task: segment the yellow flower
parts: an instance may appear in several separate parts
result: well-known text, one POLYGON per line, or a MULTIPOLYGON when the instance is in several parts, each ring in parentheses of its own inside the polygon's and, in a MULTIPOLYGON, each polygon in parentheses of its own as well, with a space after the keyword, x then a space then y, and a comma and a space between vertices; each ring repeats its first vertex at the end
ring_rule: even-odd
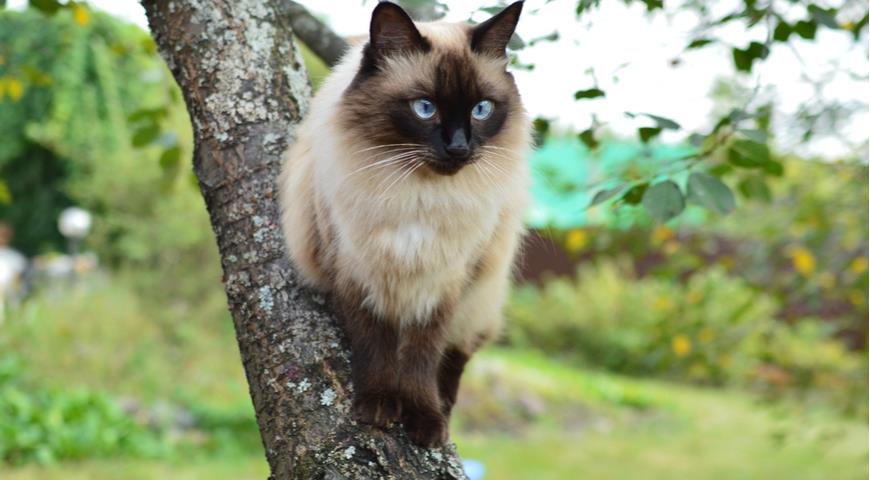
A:
POLYGON ((720 257, 719 256, 718 263, 724 267, 729 270, 733 268, 735 264, 735 261, 733 257, 729 255, 724 255, 720 257))
POLYGON ((703 293, 697 290, 693 289, 687 293, 686 299, 689 304, 696 304, 700 302, 703 298, 703 293))
POLYGON ((568 251, 571 252, 578 252, 587 246, 589 241, 589 237, 585 230, 581 229, 574 229, 569 232, 566 238, 565 244, 568 251))
POLYGON ((12 77, 7 77, 5 80, 5 89, 9 96, 14 102, 20 100, 23 95, 24 91, 24 87, 21 81, 16 78, 12 77))
POLYGON ((90 14, 87 8, 83 4, 77 3, 73 5, 73 16, 74 20, 78 25, 83 27, 87 25, 90 21, 90 14))
POLYGON ((807 249, 803 247, 795 247, 790 252, 794 269, 805 277, 810 277, 814 272, 816 268, 816 260, 813 254, 807 249))
POLYGON ((867 299, 867 292, 860 290, 852 290, 849 294, 849 300, 853 305, 858 306, 862 305, 867 299))
POLYGON ((857 275, 861 274, 867 271, 868 265, 867 258, 861 256, 856 258, 849 264, 849 270, 853 273, 857 275))
POLYGON ((681 358, 687 356, 691 352, 692 346, 691 342, 687 336, 683 335, 676 335, 672 340, 671 345, 672 349, 676 356, 681 358))
POLYGON ((672 230, 666 226, 659 225, 652 231, 651 236, 652 241, 656 244, 660 244, 664 242, 673 238, 674 234, 673 230, 672 230))

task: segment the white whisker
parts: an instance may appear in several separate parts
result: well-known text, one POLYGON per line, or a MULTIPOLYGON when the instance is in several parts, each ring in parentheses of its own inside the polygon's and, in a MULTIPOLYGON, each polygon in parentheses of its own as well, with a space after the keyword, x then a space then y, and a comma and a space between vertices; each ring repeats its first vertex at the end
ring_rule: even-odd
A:
POLYGON ((416 147, 425 147, 421 144, 411 143, 397 143, 395 144, 390 144, 378 145, 366 148, 353 152, 354 155, 360 153, 364 152, 378 149, 382 148, 397 147, 411 146, 416 147))
POLYGON ((345 179, 355 174, 368 169, 380 166, 386 166, 395 163, 399 163, 420 153, 417 151, 411 151, 409 152, 403 152, 385 159, 379 160, 373 163, 367 164, 346 175, 344 179, 345 179))
MULTIPOLYGON (((385 189, 381 195, 382 197, 386 197, 386 195, 393 186, 406 179, 425 162, 418 160, 412 164, 411 168, 406 169, 404 173, 395 180, 385 189)), ((386 199, 392 199, 391 198, 386 199)))

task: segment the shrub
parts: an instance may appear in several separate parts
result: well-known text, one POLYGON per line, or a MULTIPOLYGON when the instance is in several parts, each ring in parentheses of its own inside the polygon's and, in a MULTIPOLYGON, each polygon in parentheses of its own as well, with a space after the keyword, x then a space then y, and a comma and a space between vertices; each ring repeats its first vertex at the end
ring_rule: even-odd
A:
POLYGON ((553 279, 540 286, 524 286, 515 291, 507 310, 509 321, 507 339, 512 344, 555 352, 589 364, 628 374, 655 375, 705 384, 737 384, 757 387, 769 392, 780 393, 796 389, 835 389, 849 398, 847 404, 862 400, 854 393, 866 390, 866 379, 861 378, 867 364, 832 337, 831 332, 808 320, 791 327, 774 319, 778 304, 773 298, 752 288, 741 279, 729 276, 718 266, 698 272, 683 283, 651 277, 637 279, 628 261, 600 262, 580 268, 577 279, 553 279))
POLYGON ((22 385, 17 379, 20 363, 7 356, 0 367, 0 456, 0 461, 16 464, 29 462, 50 463, 58 459, 80 459, 90 457, 103 457, 121 454, 149 457, 165 454, 167 446, 158 434, 136 423, 107 395, 82 389, 70 390, 52 389, 22 385))

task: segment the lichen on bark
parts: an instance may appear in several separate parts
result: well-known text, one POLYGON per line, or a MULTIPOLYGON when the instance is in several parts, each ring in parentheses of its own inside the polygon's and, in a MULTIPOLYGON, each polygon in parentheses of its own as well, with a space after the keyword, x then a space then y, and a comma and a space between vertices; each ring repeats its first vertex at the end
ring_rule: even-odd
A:
POLYGON ((222 259, 225 289, 271 474, 273 479, 465 479, 454 445, 429 451, 412 445, 398 425, 384 432, 355 422, 350 413, 352 389, 349 378, 349 359, 329 299, 302 286, 287 258, 280 228, 275 183, 283 152, 294 140, 296 127, 307 112, 310 89, 303 63, 281 4, 256 0, 145 0, 144 4, 154 38, 182 91, 194 126, 195 146, 193 165, 208 209, 222 259))

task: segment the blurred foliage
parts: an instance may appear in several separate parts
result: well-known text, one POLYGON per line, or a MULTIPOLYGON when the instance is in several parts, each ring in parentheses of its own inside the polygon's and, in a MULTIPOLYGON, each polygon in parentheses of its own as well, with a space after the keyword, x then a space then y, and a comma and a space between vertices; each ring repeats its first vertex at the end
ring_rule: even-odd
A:
MULTIPOLYGON (((642 205, 657 222, 666 222, 679 215, 687 204, 695 204, 725 215, 736 206, 731 184, 737 184, 737 190, 745 196, 770 196, 766 181, 782 175, 784 167, 770 150, 772 105, 758 101, 756 97, 761 80, 757 79, 756 88, 738 105, 716 118, 715 126, 709 131, 692 132, 688 137, 697 148, 696 152, 649 176, 628 181, 617 179, 599 188, 594 197, 598 202, 612 198, 615 205, 642 205), (674 182, 675 178, 689 173, 688 183, 674 182)), ((691 11, 697 15, 698 21, 683 53, 713 46, 728 46, 736 75, 749 75, 767 59, 774 48, 788 48, 799 53, 807 41, 815 41, 817 29, 823 28, 842 33, 857 42, 866 34, 868 23, 868 5, 848 0, 836 4, 779 0, 765 2, 743 0, 725 13, 710 2, 647 0, 624 0, 627 5, 642 4, 648 13, 691 11), (734 32, 736 26, 747 31, 745 45, 736 45, 727 40, 724 31, 734 32)), ((855 105, 824 98, 822 85, 815 85, 819 95, 818 102, 803 108, 796 119, 802 124, 804 143, 817 135, 836 131, 832 125, 844 125, 853 113, 866 109, 866 105, 855 105)), ((665 130, 683 130, 680 124, 666 117, 667 113, 657 114, 625 112, 626 116, 643 122, 637 129, 638 139, 645 144, 652 142, 665 130)), ((606 126, 593 115, 591 126, 578 134, 578 138, 590 149, 596 149, 601 143, 599 136, 606 126)), ((574 94, 574 100, 587 101, 605 98, 607 94, 598 84, 593 71, 589 71, 593 85, 586 85, 574 94)), ((578 19, 589 14, 601 5, 601 0, 578 0, 576 11, 578 19)), ((683 61, 680 57, 669 60, 675 65, 683 61)), ((536 119, 541 123, 548 124, 548 119, 536 119)))
POLYGON ((90 10, 82 4, 72 4, 49 18, 35 11, 0 11, 0 77, 18 82, 23 93, 0 100, 0 177, 9 187, 11 204, 0 205, 0 218, 10 222, 16 231, 14 246, 29 254, 63 247, 55 226, 58 212, 73 202, 97 214, 100 219, 91 238, 94 246, 104 259, 152 260, 169 238, 183 245, 206 239, 195 227, 206 227, 207 223, 189 220, 205 216, 201 214, 165 217, 175 209, 202 201, 186 188, 177 188, 178 178, 165 175, 156 162, 165 147, 180 153, 191 151, 189 122, 174 85, 149 36, 138 28, 90 10), (165 98, 175 98, 172 110, 162 110, 166 127, 177 133, 160 135, 161 148, 134 149, 129 142, 140 131, 127 125, 127 117, 154 104, 162 104, 165 98), (150 227, 162 215, 165 219, 161 230, 150 227))
POLYGON ((518 288, 510 302, 508 340, 512 345, 554 352, 618 372, 645 375, 657 375, 715 385, 735 384, 760 388, 767 392, 780 395, 798 390, 809 390, 851 412, 865 412, 866 362, 862 355, 851 352, 832 336, 833 331, 814 319, 804 319, 793 327, 775 320, 778 304, 773 298, 728 275, 720 266, 702 271, 683 284, 652 277, 637 279, 629 262, 601 261, 581 269, 576 279, 553 279, 538 287, 530 285, 518 288))
POLYGON ((666 226, 657 225, 640 210, 629 229, 598 227, 543 231, 582 266, 578 279, 552 279, 539 286, 526 286, 516 291, 509 309, 509 339, 514 344, 561 352, 589 363, 622 372, 661 375, 704 383, 745 385, 780 398, 797 394, 838 405, 844 411, 866 414, 867 282, 868 195, 867 166, 854 163, 810 161, 784 157, 785 175, 765 185, 771 193, 744 197, 746 206, 740 216, 719 218, 711 213, 702 224, 678 219, 666 226))
POLYGON ((236 350, 231 321, 207 307, 185 317, 161 304, 145 303, 134 291, 139 283, 121 275, 109 282, 99 278, 85 279, 78 289, 46 290, 9 312, 9 319, 0 332, 0 459, 13 463, 36 461, 42 463, 65 459, 123 456, 168 459, 204 455, 237 455, 260 451, 261 444, 238 355, 227 354, 236 350), (172 328, 159 319, 172 318, 172 328))
POLYGON ((23 385, 19 376, 24 367, 22 361, 13 356, 4 356, 0 361, 0 440, 0 461, 16 464, 35 462, 46 464, 62 459, 97 458, 124 454, 141 457, 152 457, 168 453, 168 448, 155 433, 136 423, 108 395, 79 388, 71 389, 52 389, 30 385, 23 385))
MULTIPOLYGON (((730 273, 774 298, 780 306, 775 317, 791 322, 804 317, 817 317, 828 323, 851 348, 866 348, 867 324, 868 198, 867 167, 858 163, 811 161, 789 157, 782 160, 787 167, 783 177, 761 184, 765 194, 744 196, 740 201, 745 206, 740 215, 729 217, 695 211, 664 226, 656 224, 641 206, 624 207, 614 211, 612 199, 604 199, 596 209, 606 209, 608 213, 620 212, 620 216, 596 216, 605 220, 604 226, 566 230, 548 228, 542 231, 579 261, 595 258, 631 255, 636 273, 664 279, 685 279, 711 265, 722 265, 730 273)), ((745 176, 738 185, 755 182, 754 176, 745 176)))

